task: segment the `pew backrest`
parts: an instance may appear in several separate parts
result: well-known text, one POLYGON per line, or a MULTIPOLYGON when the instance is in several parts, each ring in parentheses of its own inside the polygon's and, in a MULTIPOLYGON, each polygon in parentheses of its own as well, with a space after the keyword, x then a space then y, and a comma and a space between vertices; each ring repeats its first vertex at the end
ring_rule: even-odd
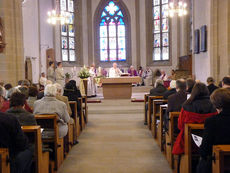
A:
POLYGON ((230 171, 230 145, 215 145, 217 146, 213 146, 213 155, 212 168, 212 172, 215 173, 224 173, 228 171, 229 173, 230 171))
POLYGON ((10 168, 9 157, 9 153, 8 149, 4 148, 0 148, 0 173, 10 173, 10 168))

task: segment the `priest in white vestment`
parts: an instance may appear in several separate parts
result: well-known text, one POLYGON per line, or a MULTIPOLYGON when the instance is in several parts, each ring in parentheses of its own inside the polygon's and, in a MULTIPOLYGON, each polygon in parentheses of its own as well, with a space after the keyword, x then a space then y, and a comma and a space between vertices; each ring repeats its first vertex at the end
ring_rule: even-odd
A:
POLYGON ((64 70, 62 66, 62 63, 60 62, 58 62, 57 67, 55 71, 56 77, 56 83, 59 83, 64 89, 65 83, 65 79, 64 70))
POLYGON ((94 64, 92 65, 91 66, 89 70, 90 76, 88 79, 88 85, 87 92, 87 96, 94 96, 98 95, 96 93, 96 88, 97 90, 95 80, 94 78, 97 76, 95 65, 94 64))
POLYGON ((112 78, 120 77, 122 73, 118 67, 117 68, 117 63, 113 63, 113 67, 111 69, 110 67, 109 73, 109 77, 112 78))

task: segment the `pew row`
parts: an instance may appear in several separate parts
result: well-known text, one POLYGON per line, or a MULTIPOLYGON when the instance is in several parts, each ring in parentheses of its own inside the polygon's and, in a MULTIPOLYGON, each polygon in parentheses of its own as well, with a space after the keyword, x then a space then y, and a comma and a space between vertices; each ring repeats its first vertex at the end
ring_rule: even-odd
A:
POLYGON ((40 126, 22 126, 22 129, 26 136, 28 137, 30 144, 33 144, 34 146, 34 154, 35 170, 32 171, 35 173, 49 173, 49 151, 43 152, 42 145, 42 141, 41 130, 40 126))
POLYGON ((221 173, 230 172, 230 145, 215 145, 217 146, 213 146, 213 155, 212 168, 212 172, 215 173, 221 173))
POLYGON ((77 102, 75 101, 69 101, 70 106, 72 111, 72 115, 71 116, 74 120, 74 122, 76 127, 75 131, 76 130, 74 134, 76 134, 78 138, 80 135, 81 131, 80 118, 78 117, 77 106, 77 102))
POLYGON ((43 134, 45 134, 45 132, 48 132, 52 134, 52 138, 47 135, 43 135, 42 138, 43 144, 47 147, 52 149, 53 151, 51 156, 50 157, 51 161, 50 162, 51 167, 53 167, 54 164, 54 168, 51 168, 51 170, 57 171, 58 169, 61 165, 64 159, 64 143, 63 138, 59 138, 59 134, 58 121, 58 116, 56 115, 35 115, 35 118, 37 122, 37 124, 41 126, 41 128, 44 128, 44 130, 43 134))
POLYGON ((8 149, 4 148, 0 148, 0 173, 10 173, 10 168, 9 157, 9 153, 8 149))
POLYGON ((152 121, 151 123, 151 118, 153 111, 153 107, 152 109, 153 105, 153 100, 156 100, 163 99, 163 96, 148 96, 148 104, 147 119, 147 124, 150 131, 151 129, 151 125, 152 121))

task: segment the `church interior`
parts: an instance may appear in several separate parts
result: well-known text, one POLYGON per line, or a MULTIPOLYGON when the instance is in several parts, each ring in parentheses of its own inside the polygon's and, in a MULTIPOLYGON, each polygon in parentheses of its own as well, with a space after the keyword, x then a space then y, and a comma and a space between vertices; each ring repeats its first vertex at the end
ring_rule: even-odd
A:
POLYGON ((0 0, 0 173, 187 173, 230 173, 230 31, 230 0, 224 0, 0 0))

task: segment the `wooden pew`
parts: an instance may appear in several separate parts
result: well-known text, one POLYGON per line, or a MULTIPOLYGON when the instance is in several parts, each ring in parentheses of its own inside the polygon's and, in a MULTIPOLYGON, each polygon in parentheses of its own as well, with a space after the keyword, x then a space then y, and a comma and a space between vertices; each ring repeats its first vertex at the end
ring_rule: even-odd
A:
POLYGON ((160 123, 158 124, 157 133, 157 142, 159 146, 161 151, 164 151, 163 142, 165 142, 165 131, 164 133, 163 128, 164 122, 163 124, 164 118, 164 114, 166 113, 167 109, 167 105, 160 105, 160 117, 159 115, 160 123))
POLYGON ((165 148, 165 152, 166 158, 171 168, 174 168, 174 161, 172 151, 174 143, 178 134, 173 133, 175 132, 175 127, 177 127, 178 117, 179 119, 180 112, 170 112, 169 115, 169 125, 168 130, 165 134, 165 138, 166 138, 165 146, 162 146, 165 148))
POLYGON ((68 150, 67 148, 68 151, 66 152, 69 152, 73 146, 74 144, 74 124, 72 124, 68 123, 68 150))
POLYGON ((78 138, 79 137, 81 132, 80 121, 79 117, 77 115, 77 102, 75 101, 69 101, 70 106, 72 110, 72 115, 71 116, 74 120, 76 128, 76 132, 78 138))
POLYGON ((224 173, 228 171, 229 173, 230 171, 230 145, 215 145, 217 146, 213 146, 213 158, 214 156, 212 163, 212 172, 215 173, 224 173))
POLYGON ((87 100, 87 96, 85 96, 83 97, 83 101, 84 105, 83 103, 83 109, 85 117, 85 124, 89 123, 88 122, 88 109, 87 100))
POLYGON ((8 149, 4 148, 0 148, 0 173, 10 173, 10 168, 9 157, 9 153, 8 149))
POLYGON ((145 94, 144 96, 144 124, 147 125, 147 116, 145 116, 147 114, 146 105, 148 102, 148 98, 149 94, 145 94))
POLYGON ((64 159, 64 143, 63 138, 59 138, 59 130, 57 120, 58 122, 58 116, 56 115, 35 115, 36 120, 39 126, 40 124, 41 128, 44 128, 44 132, 47 129, 52 129, 54 132, 54 137, 49 138, 42 136, 42 140, 44 145, 46 145, 50 146, 48 147, 53 149, 52 157, 53 161, 50 162, 51 167, 52 166, 54 165, 54 170, 56 170, 56 172, 61 165, 64 159))
POLYGON ((152 106, 153 108, 153 100, 163 99, 163 96, 148 96, 148 105, 147 120, 147 124, 150 131, 151 129, 151 122, 152 124, 151 116, 153 112, 152 106))
POLYGON ((167 100, 153 100, 153 111, 152 111, 153 113, 151 119, 152 124, 151 122, 151 128, 152 134, 155 139, 157 138, 157 120, 159 120, 160 114, 160 105, 162 105, 167 104, 167 100))
POLYGON ((78 98, 78 100, 80 104, 80 111, 81 119, 80 117, 81 130, 85 129, 85 120, 83 106, 83 98, 78 98))
POLYGON ((30 143, 34 145, 34 150, 35 148, 34 154, 35 168, 36 169, 32 171, 35 173, 49 173, 49 152, 43 152, 42 145, 42 141, 41 130, 40 126, 22 126, 22 129, 25 134, 28 138, 30 143))
MULTIPOLYGON (((184 155, 182 155, 180 163, 180 172, 192 173, 192 166, 196 167, 195 162, 199 162, 200 155, 199 154, 197 150, 197 153, 193 153, 192 150, 193 143, 192 134, 199 135, 197 136, 202 136, 204 127, 204 124, 185 124, 184 141, 185 139, 184 148, 184 155), (192 165, 193 164, 195 165, 192 165)), ((175 168, 175 173, 178 168, 177 167, 177 160, 175 160, 174 165, 176 169, 175 168)))

